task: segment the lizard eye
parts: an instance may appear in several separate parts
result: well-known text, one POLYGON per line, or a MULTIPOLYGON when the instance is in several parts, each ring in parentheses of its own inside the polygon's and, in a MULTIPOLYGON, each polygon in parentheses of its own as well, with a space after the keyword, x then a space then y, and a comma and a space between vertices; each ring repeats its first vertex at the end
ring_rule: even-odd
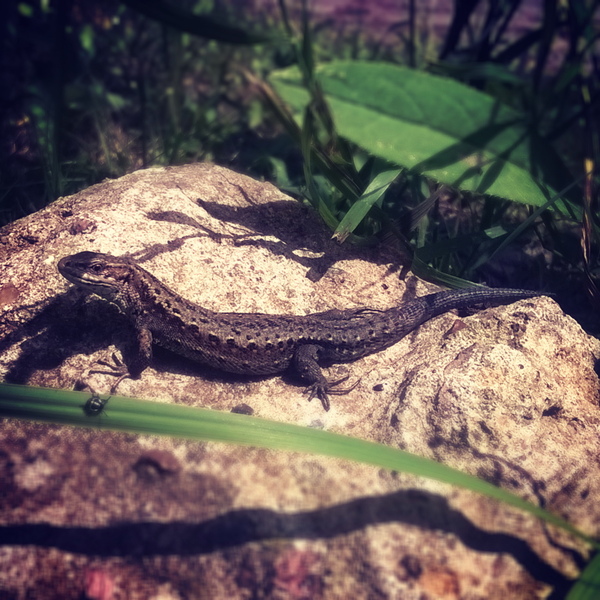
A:
POLYGON ((90 268, 92 271, 98 273, 102 271, 102 265, 98 264, 92 264, 90 268))

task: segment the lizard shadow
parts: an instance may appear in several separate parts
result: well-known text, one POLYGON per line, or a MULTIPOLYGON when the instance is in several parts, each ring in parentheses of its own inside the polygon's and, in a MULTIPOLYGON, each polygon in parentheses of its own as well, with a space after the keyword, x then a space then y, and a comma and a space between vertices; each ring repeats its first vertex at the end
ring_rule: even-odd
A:
MULTIPOLYGON (((133 335, 131 323, 116 307, 100 299, 89 299, 85 293, 74 288, 69 291, 54 297, 31 319, 17 328, 10 334, 0 341, 0 354, 6 352, 12 347, 19 346, 20 354, 11 364, 4 377, 7 383, 26 384, 35 371, 50 371, 58 368, 70 357, 81 354, 88 355, 108 347, 113 344, 127 355, 129 351, 125 342, 128 332, 133 335)), ((52 381, 56 382, 55 374, 52 381)))
MULTIPOLYGON (((199 235, 207 235, 216 241, 227 238, 231 239, 236 246, 251 245, 267 249, 273 256, 280 256, 296 262, 308 268, 307 278, 317 282, 339 259, 360 258, 378 263, 389 264, 391 260, 381 252, 370 252, 368 248, 346 244, 342 250, 341 245, 331 239, 331 232, 327 231, 314 211, 309 207, 287 201, 270 202, 265 204, 251 204, 245 207, 238 207, 197 199, 196 202, 214 218, 239 228, 239 232, 233 232, 226 234, 212 232, 192 218, 184 214, 171 211, 147 213, 147 217, 152 220, 173 222, 203 231, 199 235), (321 256, 308 256, 298 253, 308 251, 321 256), (276 239, 263 239, 267 237, 276 239)), ((182 244, 186 239, 197 235, 189 235, 169 242, 168 247, 147 248, 141 262, 161 252, 174 250, 182 244)))
MULTIPOLYGON (((436 430, 436 425, 432 424, 432 434, 427 440, 427 444, 433 451, 432 457, 437 461, 443 463, 453 456, 463 458, 467 457, 471 464, 470 472, 479 478, 495 486, 520 495, 532 495, 535 499, 535 503, 542 509, 549 510, 545 492, 546 487, 544 481, 533 476, 527 469, 497 453, 484 452, 469 441, 472 437, 467 424, 449 433, 443 434, 436 430)), ((579 555, 576 550, 572 548, 567 544, 554 540, 546 524, 542 520, 542 525, 547 542, 564 554, 569 555, 577 564, 579 555)), ((492 437, 493 433, 481 420, 478 424, 479 430, 492 437)))
MULTIPOLYGON (((369 526, 383 524, 404 524, 433 532, 440 531, 454 536, 466 547, 477 552, 509 555, 533 578, 554 587, 550 597, 555 600, 564 597, 573 582, 536 554, 527 542, 513 535, 486 531, 476 526, 462 514, 449 506, 447 499, 429 492, 410 489, 383 495, 358 498, 338 505, 292 513, 268 509, 236 509, 199 523, 179 521, 169 523, 149 522, 127 523, 97 527, 58 526, 45 524, 0 525, 0 546, 29 545, 97 557, 137 557, 174 555, 182 557, 223 551, 246 544, 279 539, 329 539, 359 531, 369 526)), ((404 558, 410 563, 409 576, 417 580, 423 569, 416 558, 407 554, 404 558)), ((583 566, 584 560, 578 556, 579 567, 583 566)))

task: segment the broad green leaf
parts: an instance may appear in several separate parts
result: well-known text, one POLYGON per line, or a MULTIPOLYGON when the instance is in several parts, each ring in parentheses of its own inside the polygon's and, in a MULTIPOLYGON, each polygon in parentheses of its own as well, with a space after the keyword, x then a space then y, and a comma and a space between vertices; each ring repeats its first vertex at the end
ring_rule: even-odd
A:
MULTIPOLYGON (((500 197, 540 207, 557 191, 567 186, 572 178, 551 146, 531 134, 525 116, 485 94, 453 80, 387 63, 351 61, 336 61, 317 68, 316 73, 332 111, 339 134, 374 155, 424 174, 436 180, 464 190, 500 197)), ((297 69, 289 68, 272 74, 271 81, 275 89, 297 114, 309 100, 297 69)), ((557 208, 565 210, 563 203, 557 203, 557 208)), ((577 199, 572 190, 570 198, 577 199)))

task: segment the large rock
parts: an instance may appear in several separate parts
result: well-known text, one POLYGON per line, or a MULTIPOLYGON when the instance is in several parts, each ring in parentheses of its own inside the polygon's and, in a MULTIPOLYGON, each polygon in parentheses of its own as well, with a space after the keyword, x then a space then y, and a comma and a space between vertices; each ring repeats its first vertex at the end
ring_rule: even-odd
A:
MULTIPOLYGON (((4 420, 0 425, 0 596, 12 598, 142 598, 525 598, 560 597, 589 555, 585 545, 533 518, 488 499, 432 481, 337 460, 220 445, 194 443, 4 420)), ((108 359, 126 345, 127 329, 112 305, 74 290, 55 270, 59 257, 85 250, 130 255, 184 297, 216 310, 297 314, 365 305, 384 308, 435 290, 412 277, 400 278, 397 257, 391 250, 361 249, 335 244, 313 213, 274 188, 216 166, 196 165, 149 170, 101 183, 0 230, 0 339, 0 368, 4 381, 67 388, 86 383, 105 393, 115 378, 88 372, 98 359, 108 359)), ((435 459, 487 479, 562 516, 593 537, 600 533, 599 397, 594 362, 600 355, 600 342, 586 335, 550 298, 542 297, 468 315, 445 314, 427 323, 388 350, 328 371, 332 379, 348 372, 361 383, 348 395, 332 397, 332 410, 326 414, 318 401, 307 402, 302 387, 289 377, 251 378, 226 376, 161 351, 139 380, 124 380, 118 394, 229 411, 245 403, 257 416, 325 429, 383 443, 435 459)))

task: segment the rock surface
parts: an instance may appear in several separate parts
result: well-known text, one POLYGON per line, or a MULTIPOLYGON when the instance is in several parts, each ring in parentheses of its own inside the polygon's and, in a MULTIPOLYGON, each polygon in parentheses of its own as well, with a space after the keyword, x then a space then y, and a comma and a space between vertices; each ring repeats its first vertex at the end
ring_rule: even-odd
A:
MULTIPOLYGON (((480 496, 420 478, 327 458, 3 420, 0 424, 0 596, 10 598, 282 598, 524 598, 561 597, 589 555, 585 545, 529 516, 480 496)), ((0 372, 4 381, 70 389, 83 379, 105 393, 113 378, 88 372, 98 359, 107 359, 127 341, 117 313, 105 302, 79 294, 57 273, 56 262, 63 256, 84 250, 130 255, 183 296, 214 310, 297 314, 366 305, 382 309, 435 290, 412 277, 402 277, 393 252, 336 245, 311 211, 267 185, 210 164, 151 169, 99 184, 0 230, 0 372)), ((430 321, 391 348, 351 364, 331 368, 330 378, 347 373, 361 382, 349 395, 332 397, 332 410, 325 414, 319 402, 307 403, 302 390, 291 378, 231 378, 161 351, 139 380, 124 380, 118 394, 229 411, 243 404, 258 416, 347 434, 401 448, 485 478, 564 517, 591 536, 600 535, 599 393, 594 365, 600 354, 600 341, 590 337, 550 299, 543 297, 464 316, 447 314, 430 321)))

